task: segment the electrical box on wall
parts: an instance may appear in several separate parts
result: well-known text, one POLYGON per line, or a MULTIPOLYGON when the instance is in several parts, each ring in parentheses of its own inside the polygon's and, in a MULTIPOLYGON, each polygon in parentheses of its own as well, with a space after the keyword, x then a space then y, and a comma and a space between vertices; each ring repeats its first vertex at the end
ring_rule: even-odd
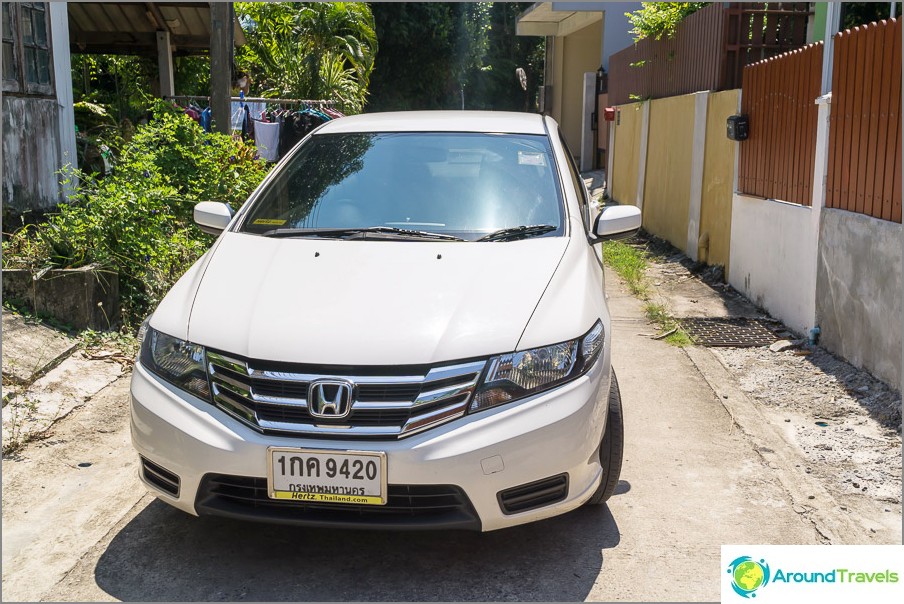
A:
POLYGON ((748 139, 749 129, 749 120, 747 115, 734 115, 727 118, 727 135, 730 140, 741 141, 748 139))

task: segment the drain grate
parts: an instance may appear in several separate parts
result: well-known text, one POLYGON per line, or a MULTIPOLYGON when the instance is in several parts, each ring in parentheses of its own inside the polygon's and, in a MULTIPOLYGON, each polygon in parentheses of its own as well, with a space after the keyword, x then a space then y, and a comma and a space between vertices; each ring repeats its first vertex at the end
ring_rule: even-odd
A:
POLYGON ((688 318, 680 319, 680 323, 696 344, 712 347, 757 347, 770 345, 778 339, 772 328, 774 323, 760 319, 733 317, 714 317, 712 318, 688 318))

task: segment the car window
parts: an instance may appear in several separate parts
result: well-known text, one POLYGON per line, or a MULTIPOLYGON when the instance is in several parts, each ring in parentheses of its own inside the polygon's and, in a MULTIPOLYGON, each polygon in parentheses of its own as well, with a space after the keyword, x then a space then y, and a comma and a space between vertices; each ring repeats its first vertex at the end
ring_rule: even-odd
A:
POLYGON ((547 137, 535 135, 417 132, 413 133, 362 133, 314 135, 302 145, 253 203, 240 229, 245 232, 261 233, 278 229, 341 229, 391 227, 448 234, 472 241, 497 230, 528 225, 550 225, 555 228, 541 236, 562 235, 563 206, 556 176, 552 151, 547 137))
POLYGON ((589 234, 591 230, 590 221, 591 219, 590 214, 589 201, 586 195, 586 190, 582 179, 578 171, 572 155, 560 131, 559 135, 561 143, 565 151, 566 156, 572 183, 575 188, 580 205, 585 231, 589 234))

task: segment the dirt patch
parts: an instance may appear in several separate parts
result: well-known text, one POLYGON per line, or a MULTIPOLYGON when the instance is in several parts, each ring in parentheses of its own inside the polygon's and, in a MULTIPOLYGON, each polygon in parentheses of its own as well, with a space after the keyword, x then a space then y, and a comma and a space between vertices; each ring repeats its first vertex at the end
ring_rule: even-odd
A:
POLYGON ((773 421, 785 424, 786 434, 802 449, 811 472, 821 477, 842 495, 864 497, 879 502, 901 505, 901 399, 899 394, 884 383, 817 347, 810 355, 798 355, 794 351, 772 352, 768 348, 722 349, 713 351, 739 379, 741 390, 758 402, 773 421))

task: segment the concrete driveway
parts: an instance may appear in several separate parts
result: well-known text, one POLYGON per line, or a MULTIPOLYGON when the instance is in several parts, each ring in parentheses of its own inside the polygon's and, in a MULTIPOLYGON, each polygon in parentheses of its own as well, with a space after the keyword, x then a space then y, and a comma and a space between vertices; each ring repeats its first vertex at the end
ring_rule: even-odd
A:
MULTIPOLYGON (((788 485, 800 484, 790 468, 763 459, 781 445, 751 438, 738 426, 685 351, 649 338, 640 302, 630 296, 614 275, 608 275, 613 315, 614 363, 621 384, 626 421, 626 457, 619 490, 607 506, 582 509, 548 521, 487 534, 351 532, 303 529, 190 517, 148 497, 136 477, 137 461, 128 444, 126 379, 120 379, 83 408, 61 421, 49 439, 31 444, 16 458, 3 460, 3 597, 7 600, 525 600, 719 600, 721 543, 826 543, 835 510, 816 517, 797 505, 788 485)), ((841 540, 867 542, 867 536, 846 532, 841 540)))

